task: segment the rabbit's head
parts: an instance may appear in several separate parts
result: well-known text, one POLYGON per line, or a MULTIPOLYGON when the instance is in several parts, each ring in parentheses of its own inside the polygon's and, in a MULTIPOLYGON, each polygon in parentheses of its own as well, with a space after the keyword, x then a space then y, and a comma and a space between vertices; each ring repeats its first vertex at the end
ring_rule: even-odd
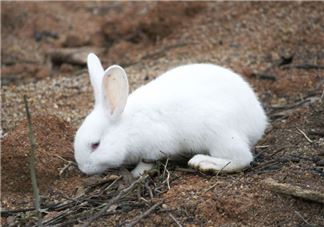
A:
MULTIPOLYGON (((124 70, 120 66, 114 65, 105 70, 103 68, 97 56, 91 53, 88 56, 87 62, 90 79, 94 92, 95 103, 92 111, 86 118, 76 133, 74 144, 74 152, 75 158, 81 171, 87 174, 93 174, 103 172, 107 167, 107 161, 105 159, 105 155, 109 155, 109 152, 102 152, 108 148, 104 146, 102 141, 105 135, 114 125, 118 124, 121 115, 125 107, 127 100, 129 90, 127 76, 124 70)), ((114 167, 113 161, 108 166, 110 167, 114 167)), ((109 157, 109 160, 115 160, 114 157, 109 157)))

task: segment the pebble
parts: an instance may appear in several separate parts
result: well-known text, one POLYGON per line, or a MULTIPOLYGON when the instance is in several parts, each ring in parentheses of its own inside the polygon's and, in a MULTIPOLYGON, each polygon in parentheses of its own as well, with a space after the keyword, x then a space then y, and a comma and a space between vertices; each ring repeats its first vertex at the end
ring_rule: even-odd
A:
POLYGON ((316 163, 317 166, 324 166, 324 159, 322 159, 318 161, 316 163))

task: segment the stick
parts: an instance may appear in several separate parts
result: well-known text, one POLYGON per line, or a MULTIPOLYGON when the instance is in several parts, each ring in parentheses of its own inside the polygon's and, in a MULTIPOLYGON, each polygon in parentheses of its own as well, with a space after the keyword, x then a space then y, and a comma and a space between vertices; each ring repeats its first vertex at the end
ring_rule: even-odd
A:
POLYGON ((282 147, 278 149, 273 152, 269 157, 270 158, 271 158, 280 152, 286 149, 286 148, 290 148, 288 147, 282 147))
POLYGON ((309 223, 298 211, 294 211, 296 214, 298 216, 304 221, 307 226, 314 226, 315 227, 315 225, 309 223))
POLYGON ((268 148, 270 145, 258 145, 260 146, 255 146, 255 148, 260 149, 268 148))
POLYGON ((159 206, 164 202, 162 201, 160 202, 155 204, 150 208, 146 211, 140 215, 136 217, 130 222, 124 225, 124 227, 132 227, 136 225, 139 221, 146 217, 150 214, 159 206))
POLYGON ((78 65, 82 66, 86 65, 87 61, 87 56, 90 51, 96 52, 97 53, 101 53, 103 52, 103 48, 96 48, 90 47, 92 48, 86 47, 81 47, 79 48, 59 48, 53 49, 48 52, 48 56, 49 56, 52 63, 57 64, 65 63, 74 65, 78 65))
POLYGON ((169 181, 170 177, 170 173, 167 169, 169 158, 167 158, 166 163, 164 165, 164 170, 162 175, 164 179, 165 175, 165 173, 167 173, 167 177, 165 181, 167 185, 169 191, 170 189, 170 185, 169 181))
POLYGON ((271 191, 283 194, 290 195, 295 197, 304 199, 324 204, 324 194, 318 191, 308 190, 309 189, 304 189, 298 186, 294 186, 289 184, 283 183, 279 183, 273 179, 269 178, 263 181, 263 182, 266 188, 271 191))
POLYGON ((312 143, 313 142, 306 134, 306 133, 301 130, 302 129, 297 128, 298 131, 305 137, 308 142, 312 143))
POLYGON ((311 129, 313 130, 309 130, 308 133, 310 135, 312 135, 324 137, 324 130, 318 129, 319 130, 311 129))
POLYGON ((24 95, 24 101, 29 130, 28 135, 29 133, 29 139, 31 146, 31 148, 29 156, 29 165, 31 178, 33 191, 34 197, 34 201, 36 213, 37 213, 38 221, 37 226, 42 226, 41 216, 40 199, 39 190, 37 184, 36 172, 35 163, 35 158, 36 144, 35 139, 33 135, 33 130, 32 125, 31 116, 28 105, 27 97, 28 96, 24 95))
POLYGON ((125 67, 127 67, 138 64, 139 63, 143 60, 147 59, 151 59, 161 56, 159 55, 163 55, 168 51, 175 48, 178 48, 189 45, 194 45, 198 43, 193 42, 191 43, 178 43, 167 46, 163 48, 161 48, 154 52, 150 53, 147 54, 139 58, 139 60, 130 63, 125 65, 125 67))
POLYGON ((181 223, 170 213, 168 214, 171 218, 176 224, 178 227, 182 227, 181 223))
POLYGON ((144 175, 135 181, 128 187, 120 191, 118 195, 110 200, 101 210, 92 217, 88 219, 87 223, 81 226, 85 227, 89 226, 91 223, 101 216, 105 214, 109 207, 115 203, 124 196, 131 191, 140 183, 144 181, 148 176, 149 175, 144 175))
POLYGON ((295 68, 300 69, 324 69, 324 65, 320 65, 308 64, 300 64, 296 65, 286 65, 280 68, 285 69, 295 68))
POLYGON ((306 99, 299 101, 289 105, 272 105, 271 108, 275 110, 286 109, 292 109, 300 106, 306 103, 311 101, 311 99, 307 98, 306 99))
MULTIPOLYGON (((78 222, 80 220, 80 216, 79 218, 76 214, 75 217, 72 218, 68 218, 70 219, 64 222, 58 224, 60 225, 54 225, 57 226, 61 226, 59 227, 68 226, 79 226, 74 223, 78 222)), ((119 211, 107 211, 105 215, 105 216, 119 214, 117 213, 122 213, 119 211)))
POLYGON ((13 210, 1 210, 1 217, 6 217, 11 216, 17 213, 21 213, 31 211, 36 209, 33 206, 32 208, 28 208, 13 210))
POLYGON ((62 160, 63 161, 67 162, 69 164, 73 164, 71 165, 77 166, 76 162, 72 161, 70 161, 56 154, 54 154, 54 156, 62 160))
POLYGON ((148 182, 146 182, 145 185, 144 185, 147 190, 148 190, 150 198, 153 199, 154 198, 153 193, 149 185, 148 186, 148 182))
POLYGON ((141 57, 141 60, 148 59, 149 59, 156 58, 154 57, 161 55, 159 54, 163 54, 168 51, 174 48, 177 48, 185 46, 192 44, 197 44, 195 43, 175 43, 177 44, 173 44, 160 49, 152 53, 150 53, 141 57))
POLYGON ((197 170, 189 168, 186 168, 176 167, 176 169, 174 170, 188 173, 197 173, 197 170))
POLYGON ((309 97, 300 101, 296 102, 292 104, 280 106, 276 105, 272 105, 271 108, 272 109, 269 113, 271 119, 276 119, 280 118, 285 117, 293 113, 298 108, 308 105, 317 101, 318 100, 320 100, 320 98, 314 96, 310 96, 312 97, 309 97), (280 111, 278 113, 278 110, 282 110, 280 111))
POLYGON ((257 79, 266 80, 276 81, 277 79, 278 78, 274 75, 263 73, 254 73, 251 75, 257 79))
MULTIPOLYGON (((33 207, 28 207, 30 208, 25 208, 13 210, 2 210, 0 211, 1 217, 6 217, 11 216, 18 213, 22 213, 35 210, 37 208, 33 207)), ((48 205, 42 205, 42 210, 47 210, 51 211, 61 207, 61 206, 65 206, 69 204, 50 204, 48 205)))
MULTIPOLYGON (((165 177, 165 173, 166 173, 169 159, 168 157, 166 160, 166 163, 164 164, 164 168, 162 176, 163 176, 163 179, 165 177)), ((163 164, 162 163, 162 165, 163 165, 163 164)))
MULTIPOLYGON (((226 164, 217 172, 216 177, 231 163, 230 161, 226 164)), ((206 193, 212 189, 216 187, 217 183, 213 185, 204 191, 204 193, 206 193)))

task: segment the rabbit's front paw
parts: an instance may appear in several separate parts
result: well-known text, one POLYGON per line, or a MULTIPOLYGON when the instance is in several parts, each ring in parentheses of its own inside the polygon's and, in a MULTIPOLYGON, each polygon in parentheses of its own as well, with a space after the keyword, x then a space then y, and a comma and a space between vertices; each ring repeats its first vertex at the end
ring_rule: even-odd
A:
POLYGON ((148 163, 140 162, 138 164, 131 172, 134 177, 137 178, 144 174, 145 171, 148 171, 152 169, 153 168, 153 164, 152 163, 148 163))

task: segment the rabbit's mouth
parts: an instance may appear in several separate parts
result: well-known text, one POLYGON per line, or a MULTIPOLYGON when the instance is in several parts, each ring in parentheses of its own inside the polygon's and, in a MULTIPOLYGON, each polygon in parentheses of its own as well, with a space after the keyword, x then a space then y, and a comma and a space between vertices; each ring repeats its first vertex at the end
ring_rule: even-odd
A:
POLYGON ((98 166, 94 166, 94 165, 90 163, 87 163, 83 164, 78 164, 78 167, 81 171, 82 172, 88 175, 90 175, 99 174, 103 172, 107 169, 106 167, 102 165, 98 166))

